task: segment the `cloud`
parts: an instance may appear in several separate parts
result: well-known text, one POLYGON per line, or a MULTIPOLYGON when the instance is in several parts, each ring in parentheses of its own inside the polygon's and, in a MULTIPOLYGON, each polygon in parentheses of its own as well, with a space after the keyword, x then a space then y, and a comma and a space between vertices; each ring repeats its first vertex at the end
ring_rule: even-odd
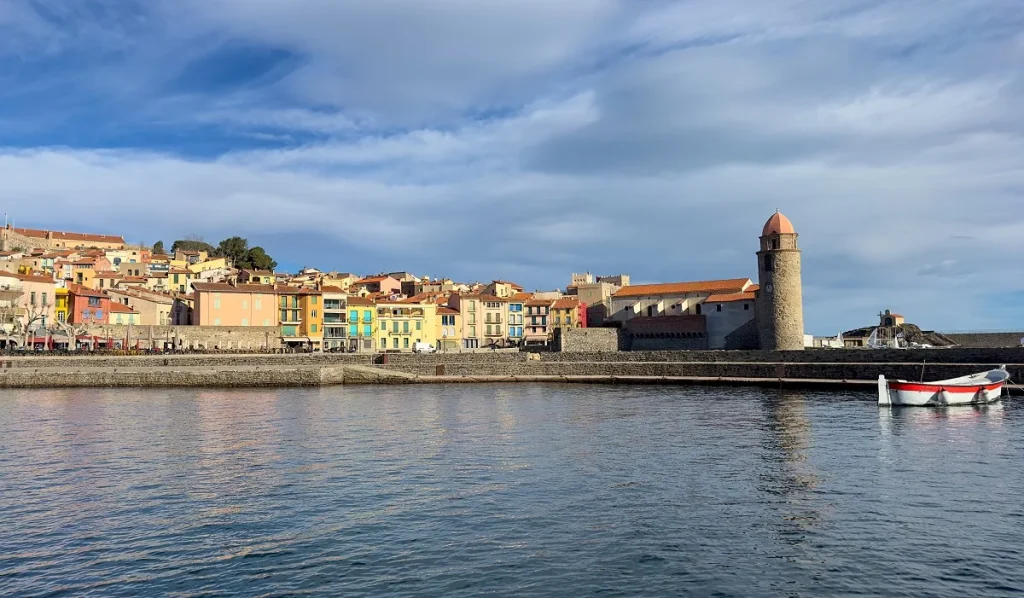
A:
MULTIPOLYGON (((1024 248, 1024 137, 1021 14, 999 0, 876 2, 825 0, 646 2, 612 1, 494 3, 460 0, 351 3, 315 0, 99 2, 91 13, 75 2, 54 2, 46 15, 20 0, 0 5, 0 52, 0 110, 12 126, 0 127, 0 203, 22 223, 120 233, 153 241, 196 232, 214 239, 238 233, 299 264, 358 269, 398 268, 470 279, 512 277, 531 289, 562 286, 570 271, 628 272, 638 281, 756 276, 756 237, 766 217, 780 207, 801 232, 808 329, 827 332, 868 324, 878 310, 891 306, 926 328, 1006 328, 980 308, 993 302, 990 279, 1002 280, 1000 294, 1024 291, 1024 268, 1015 258, 1024 248)), ((1000 315, 1024 327, 1024 314, 1004 309, 1000 315)))

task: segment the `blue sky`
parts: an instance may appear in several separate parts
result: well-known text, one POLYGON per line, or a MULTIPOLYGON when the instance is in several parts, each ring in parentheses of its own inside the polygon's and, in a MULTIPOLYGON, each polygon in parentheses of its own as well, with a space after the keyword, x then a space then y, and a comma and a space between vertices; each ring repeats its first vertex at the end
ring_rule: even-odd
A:
POLYGON ((777 207, 791 217, 802 237, 807 330, 821 335, 870 323, 879 309, 892 308, 923 327, 941 329, 1021 329, 1024 325, 1024 18, 1018 0, 687 0, 529 0, 484 2, 480 0, 0 0, 0 205, 21 225, 122 234, 136 242, 198 234, 213 242, 236 233, 264 246, 286 267, 312 266, 364 272, 399 269, 466 280, 512 278, 530 289, 565 286, 572 271, 629 272, 638 283, 757 275, 754 255, 761 226, 777 207))

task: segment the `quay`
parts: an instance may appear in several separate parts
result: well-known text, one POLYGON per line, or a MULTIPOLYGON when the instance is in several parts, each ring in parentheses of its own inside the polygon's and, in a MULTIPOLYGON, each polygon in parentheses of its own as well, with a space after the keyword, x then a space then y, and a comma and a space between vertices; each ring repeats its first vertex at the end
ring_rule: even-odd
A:
POLYGON ((377 354, 205 354, 118 356, 107 355, 27 356, 0 358, 0 388, 137 387, 309 387, 351 384, 459 384, 528 383, 707 385, 721 385, 873 391, 879 374, 891 379, 917 380, 955 377, 1005 364, 1013 381, 1024 381, 1024 348, 896 351, 682 351, 578 353, 497 353, 377 354))

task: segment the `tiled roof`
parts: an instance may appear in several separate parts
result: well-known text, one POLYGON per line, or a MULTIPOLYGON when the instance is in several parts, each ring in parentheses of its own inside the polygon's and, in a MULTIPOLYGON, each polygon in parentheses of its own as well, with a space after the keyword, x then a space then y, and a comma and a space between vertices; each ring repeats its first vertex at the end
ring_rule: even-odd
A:
POLYGON ((344 290, 342 288, 333 286, 322 286, 320 290, 324 293, 344 293, 344 290))
POLYGON ((98 235, 90 234, 49 231, 37 229, 17 228, 12 228, 13 231, 24 236, 38 238, 45 238, 52 232, 53 238, 66 241, 97 242, 121 244, 125 243, 123 237, 108 235, 98 235))
POLYGON ((107 297, 106 294, 100 291, 96 291, 76 284, 70 284, 68 288, 69 293, 79 296, 94 297, 107 297))
POLYGON ((722 303, 742 301, 751 301, 755 299, 755 292, 745 292, 743 293, 719 294, 711 295, 705 299, 705 303, 722 303))
POLYGON ((138 312, 128 306, 118 302, 111 302, 110 306, 108 311, 114 313, 129 313, 133 314, 138 312))
POLYGON ((102 271, 104 272, 97 272, 95 276, 97 278, 122 278, 122 275, 120 273, 116 272, 102 271))
POLYGON ((579 307, 580 303, 577 297, 564 297, 563 298, 556 300, 552 307, 554 309, 571 309, 579 307))
POLYGON ((388 279, 393 277, 387 276, 376 276, 372 277, 369 277, 355 281, 355 285, 365 284, 372 283, 381 282, 388 279))
POLYGON ((374 306, 375 304, 372 300, 359 297, 353 296, 348 298, 348 305, 353 306, 359 306, 363 307, 370 306, 374 306))
POLYGON ((204 292, 250 293, 256 293, 275 294, 276 288, 270 285, 248 284, 242 284, 234 285, 227 283, 212 283, 192 282, 192 288, 197 291, 204 292))
POLYGON ((457 314, 461 313, 457 310, 446 306, 439 306, 437 310, 437 314, 444 314, 446 315, 457 314))
POLYGON ((530 306, 551 306, 554 302, 554 300, 548 299, 533 299, 526 302, 525 305, 530 306))
POLYGON ((612 295, 615 298, 681 294, 705 292, 714 293, 730 293, 743 292, 751 283, 750 278, 685 282, 639 285, 635 285, 623 287, 612 295))
POLYGON ((56 281, 52 277, 38 274, 26 274, 14 273, 0 272, 0 276, 15 278, 21 281, 26 282, 49 283, 55 283, 56 281))
POLYGON ((514 294, 513 296, 509 298, 509 302, 520 303, 528 301, 534 297, 532 293, 519 292, 514 294))

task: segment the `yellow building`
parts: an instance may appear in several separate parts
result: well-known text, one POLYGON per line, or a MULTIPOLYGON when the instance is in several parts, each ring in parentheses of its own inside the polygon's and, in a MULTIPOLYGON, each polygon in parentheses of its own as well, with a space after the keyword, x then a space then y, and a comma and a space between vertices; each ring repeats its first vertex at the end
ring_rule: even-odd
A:
MULTIPOLYGON (((227 269, 228 266, 227 259, 223 257, 218 257, 216 258, 210 258, 204 261, 188 264, 185 268, 195 274, 197 274, 212 270, 227 269)), ((261 284, 273 284, 271 283, 258 283, 261 284)))
POLYGON ((580 308, 580 303, 577 297, 564 297, 555 301, 550 309, 552 328, 558 328, 565 329, 581 327, 580 308))
POLYGON ((456 350, 462 348, 462 317, 460 311, 446 306, 438 306, 436 319, 437 325, 435 333, 438 342, 435 346, 439 351, 456 350))
POLYGON ((281 326, 282 344, 286 347, 319 351, 323 349, 323 304, 321 291, 302 288, 278 286, 277 290, 279 313, 279 325, 281 326))
POLYGON ((239 272, 238 280, 242 283, 257 284, 272 285, 277 282, 277 278, 274 272, 266 270, 248 270, 244 269, 239 272))
POLYGON ((384 351, 411 351, 416 343, 428 343, 437 346, 437 305, 430 299, 416 296, 411 298, 394 301, 378 301, 377 306, 378 336, 378 349, 384 351))
POLYGON ((347 300, 348 310, 348 324, 349 328, 348 335, 349 349, 357 351, 373 351, 376 346, 377 323, 376 312, 376 304, 371 300, 350 295, 347 300))
POLYGON ((69 306, 68 288, 55 288, 55 317, 58 322, 63 323, 68 322, 69 306))
POLYGON ((184 293, 191 293, 191 289, 190 282, 198 277, 196 274, 185 268, 176 268, 172 267, 168 273, 167 289, 173 291, 184 293))

